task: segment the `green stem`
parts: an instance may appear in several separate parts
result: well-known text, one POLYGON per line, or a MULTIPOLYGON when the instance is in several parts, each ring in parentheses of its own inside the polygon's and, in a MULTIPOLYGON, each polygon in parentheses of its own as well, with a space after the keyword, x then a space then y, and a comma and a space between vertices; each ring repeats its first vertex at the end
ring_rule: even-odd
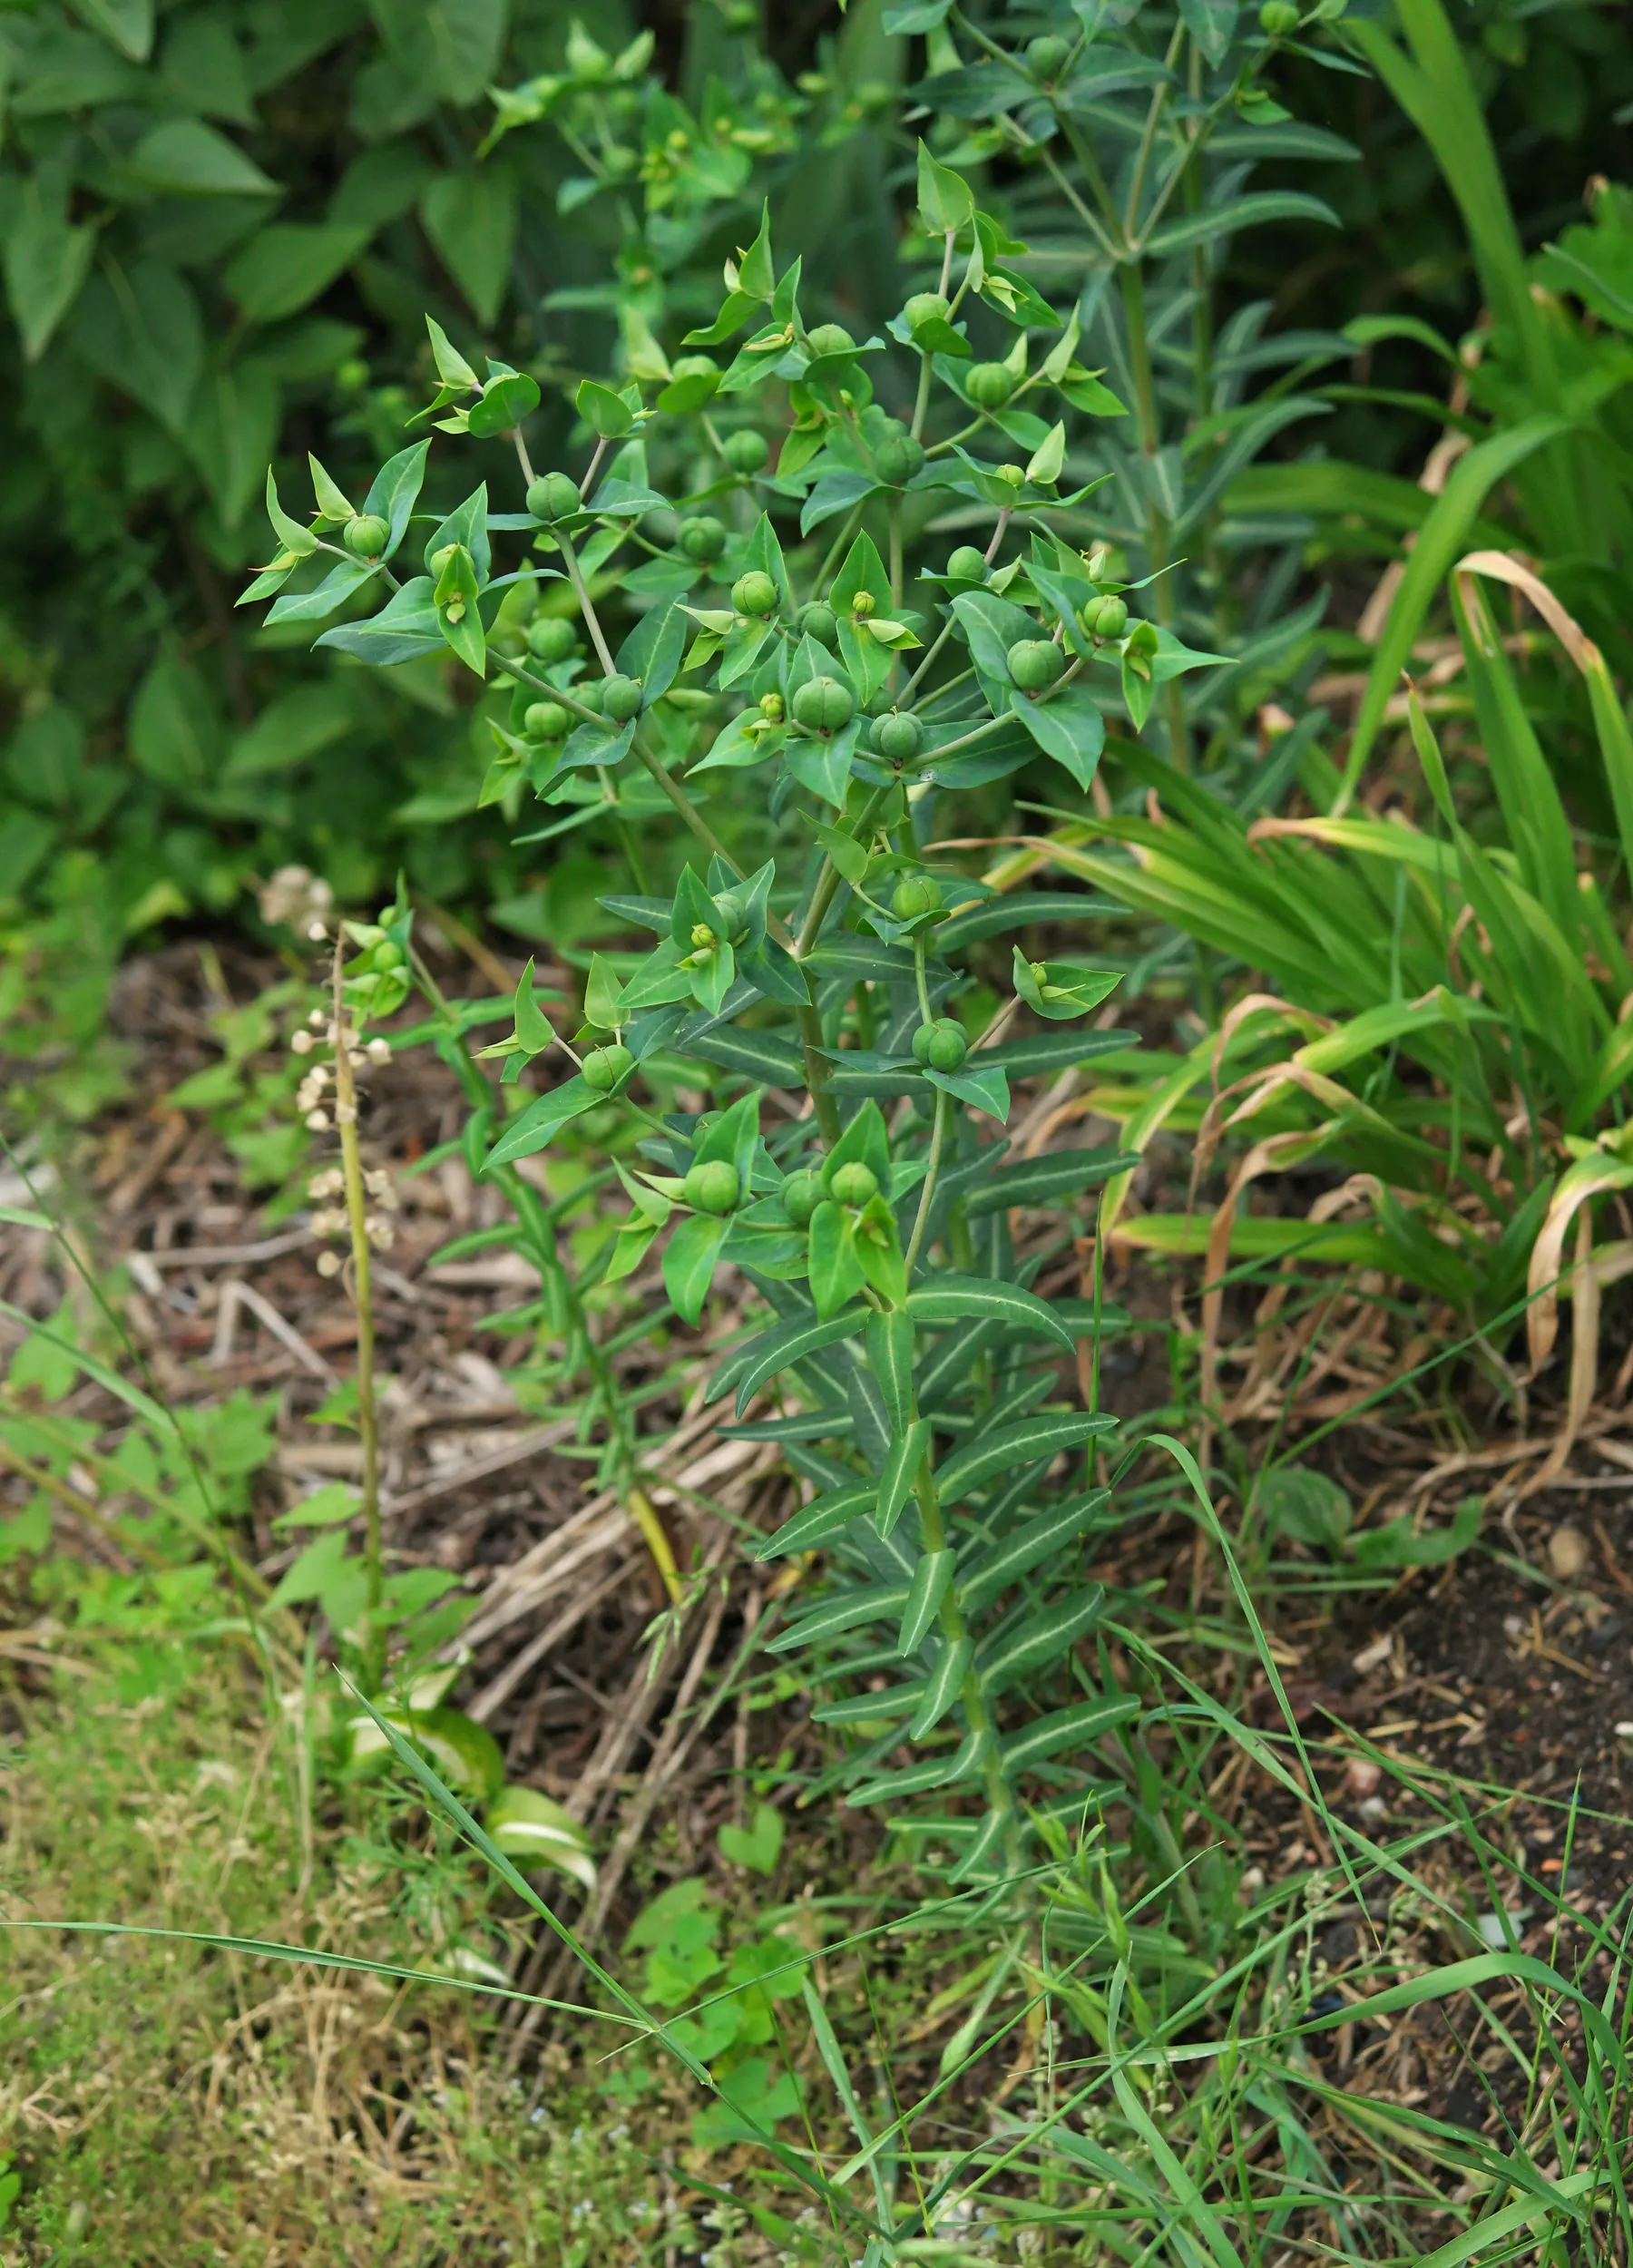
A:
MULTIPOLYGON (((1139 260, 1129 260, 1118 270, 1129 342, 1141 449, 1146 457, 1153 459, 1160 447, 1160 426, 1146 318, 1143 276, 1139 260)), ((1175 608, 1171 578, 1165 573, 1168 563, 1168 525, 1154 502, 1148 508, 1148 564, 1156 578, 1154 587, 1157 618, 1165 624, 1171 623, 1175 608)), ((1172 679, 1165 686, 1163 705, 1168 722, 1171 758, 1177 770, 1188 774, 1191 767, 1189 741, 1178 679, 1172 679)))
MULTIPOLYGON (((960 1691, 969 1730, 988 1736, 983 1771, 989 1804, 993 1811, 1012 1815, 1007 1837, 1012 1857, 1017 1841, 1012 1799, 1002 1774, 993 1720, 973 1664, 960 1691)), ((946 1549, 946 1534, 934 1474, 932 1452, 927 1449, 917 1475, 916 1491, 924 1549, 932 1553, 946 1549)), ((950 1646, 960 1646, 970 1633, 953 1589, 950 1587, 944 1599, 938 1617, 944 1641, 950 1646)), ((919 1416, 915 1397, 912 1417, 919 1416)))
POLYGON ((579 601, 582 612, 605 676, 616 675, 615 663, 601 625, 573 546, 564 530, 559 529, 555 533, 555 539, 565 562, 570 581, 579 601))
POLYGON ((633 744, 634 752, 655 781, 663 790, 693 833, 713 855, 719 856, 739 880, 743 879, 742 871, 659 758, 637 737, 633 744))
POLYGON ((909 1245, 905 1259, 905 1273, 910 1285, 927 1232, 951 1110, 951 1098, 944 1090, 938 1090, 933 1124, 926 1174, 909 1245))
POLYGON ((361 1507, 365 1529, 366 1599, 362 1673, 364 1692, 371 1697, 383 1689, 386 1668, 386 1635, 383 1611, 384 1559, 379 1500, 378 1435, 375 1385, 375 1338, 371 1288, 371 1251, 367 1223, 367 1202, 357 1125, 357 1092, 351 1057, 352 1031, 347 1018, 343 980, 343 939, 337 936, 331 984, 334 1030, 335 1121, 338 1132, 352 1267, 352 1296, 357 1326, 357 1421, 363 1460, 361 1507))

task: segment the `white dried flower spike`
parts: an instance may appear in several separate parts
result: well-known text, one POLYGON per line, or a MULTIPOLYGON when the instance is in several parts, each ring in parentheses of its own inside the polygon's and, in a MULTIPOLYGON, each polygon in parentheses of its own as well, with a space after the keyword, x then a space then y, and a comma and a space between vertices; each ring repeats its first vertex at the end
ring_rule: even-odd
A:
POLYGON ((316 1265, 318 1275, 330 1279, 338 1275, 342 1265, 339 1256, 331 1250, 327 1249, 318 1254, 316 1265))

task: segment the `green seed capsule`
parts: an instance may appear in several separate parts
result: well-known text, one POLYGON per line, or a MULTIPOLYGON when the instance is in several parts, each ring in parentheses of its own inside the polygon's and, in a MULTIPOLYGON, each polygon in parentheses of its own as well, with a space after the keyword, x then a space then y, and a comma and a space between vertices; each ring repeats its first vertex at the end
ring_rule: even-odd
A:
POLYGON ((808 333, 808 344, 813 358, 854 352, 856 342, 847 329, 836 323, 825 323, 816 327, 808 333))
POLYGON ((753 429, 744 429, 730 435, 724 443, 723 453, 727 464, 733 472, 746 477, 758 474, 769 458, 769 445, 764 435, 753 429))
POLYGON ((926 875, 906 876, 895 885, 891 903, 893 914, 900 921, 908 921, 939 908, 942 901, 939 885, 933 876, 926 875))
POLYGON ((932 1026, 925 1059, 929 1067, 945 1074, 954 1073, 962 1067, 969 1052, 968 1038, 963 1025, 954 1019, 944 1018, 932 1026))
POLYGON ((908 764, 916 758, 923 744, 924 731, 919 719, 915 715, 893 712, 876 720, 874 728, 874 745, 879 755, 894 764, 908 764))
POLYGON ((376 514, 360 514, 347 523, 342 539, 345 548, 359 558, 375 560, 383 553, 390 536, 389 523, 376 514))
POLYGON ((1008 650, 1007 662, 1012 680, 1023 691, 1033 693, 1044 691, 1059 680, 1065 668, 1064 657, 1060 648, 1046 640, 1019 640, 1008 650))
POLYGON ((973 366, 967 375, 965 384, 969 398, 979 407, 989 412, 1001 408, 1007 403, 1014 390, 1016 379, 1003 364, 989 362, 973 366))
POLYGON ((612 1043, 590 1051, 582 1059, 580 1071, 587 1085, 598 1092, 611 1091, 633 1066, 635 1060, 631 1050, 621 1043, 612 1043))
POLYGON ((864 1206, 876 1194, 879 1187, 877 1177, 870 1168, 861 1161, 853 1161, 834 1169, 829 1183, 829 1192, 836 1202, 855 1207, 864 1206))
POLYGON ((699 562, 709 562, 717 558, 725 547, 727 533, 722 523, 712 515, 701 515, 685 521, 680 529, 679 546, 685 556, 699 562))
POLYGON ((798 1169, 786 1177, 779 1193, 784 1210, 792 1226, 801 1229, 807 1227, 817 1207, 823 1200, 824 1192, 819 1176, 810 1169, 798 1169))
POLYGON ((946 319, 950 313, 950 302, 944 295, 938 292, 924 292, 912 295, 903 309, 903 317, 911 333, 930 321, 946 319))
POLYGON ((563 661, 576 650, 579 642, 573 624, 564 618, 540 616, 527 627, 526 644, 533 656, 548 666, 563 661))
POLYGON ((831 733, 841 729, 849 722, 855 709, 854 698, 847 688, 831 678, 821 677, 804 683, 793 695, 793 714, 796 721, 808 732, 831 733))
POLYGON ((524 713, 523 721, 524 735, 530 738, 543 741, 552 741, 564 738, 572 720, 570 712, 558 702, 540 701, 529 705, 524 713))
POLYGON ((564 473, 552 471, 531 483, 526 493, 526 507, 534 518, 552 524, 570 518, 581 510, 582 497, 578 485, 564 473))
POLYGON ((1071 53, 1071 42, 1057 34, 1042 34, 1031 39, 1025 51, 1025 60, 1030 72, 1040 83, 1047 84, 1055 79, 1071 53))
POLYGON ((837 620, 833 609, 823 601, 812 601, 801 609, 797 621, 800 631, 831 651, 836 645, 837 634, 837 620))
POLYGON ((767 617, 776 611, 780 601, 780 593, 772 577, 761 570, 751 570, 738 579, 731 588, 730 597, 734 609, 742 615, 758 618, 767 617))
POLYGON ((973 582, 985 582, 988 570, 984 554, 973 546, 964 545, 957 548, 948 560, 946 572, 949 577, 973 582))
POLYGON ((1126 601, 1115 594, 1108 594, 1087 601, 1081 611, 1081 621, 1087 635, 1104 641, 1114 641, 1123 635, 1127 625, 1129 611, 1126 601))
POLYGON ((739 1194, 739 1178, 736 1167, 728 1160, 717 1159, 694 1165, 686 1175, 683 1188, 684 1201, 696 1211, 719 1217, 736 1208, 739 1194))
POLYGON ((637 716, 641 709, 642 689, 639 679, 614 674, 604 680, 602 688, 602 707, 604 714, 614 722, 623 723, 637 716))

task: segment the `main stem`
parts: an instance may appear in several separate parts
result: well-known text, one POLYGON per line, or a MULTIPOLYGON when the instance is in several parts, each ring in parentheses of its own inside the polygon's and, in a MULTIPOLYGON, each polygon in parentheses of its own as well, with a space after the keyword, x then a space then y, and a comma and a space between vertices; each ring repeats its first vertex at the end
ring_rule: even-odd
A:
MULTIPOLYGON (((1118 271, 1129 343, 1142 455, 1153 462, 1160 447, 1160 428, 1146 316, 1143 274, 1138 259, 1123 261, 1118 271)), ((1168 523, 1153 499, 1148 507, 1148 552, 1158 617, 1166 626, 1171 622, 1175 607, 1171 579, 1164 571, 1168 564, 1168 523)), ((1178 771, 1190 771, 1190 748, 1178 679, 1168 680, 1164 702, 1168 720, 1171 758, 1178 771)))
MULTIPOLYGON (((1016 1834, 1012 1794, 1003 1777, 993 1724, 973 1662, 959 1690, 970 1732, 986 1736, 983 1773, 989 1804, 993 1812, 1011 1814, 1008 1839, 1012 1852, 1016 1834)), ((930 1553, 946 1549, 946 1535, 931 1452, 926 1449, 916 1481, 916 1493, 924 1549, 930 1553)), ((944 1644, 958 1647, 970 1634, 953 1589, 948 1589, 937 1616, 944 1644)), ((919 1414, 915 1397, 912 1414, 915 1422, 919 1414)))
POLYGON ((337 936, 333 963, 332 990, 337 1127, 339 1139, 352 1265, 352 1295, 357 1325, 357 1421, 363 1455, 362 1507, 365 1527, 366 1595, 363 1685, 366 1695, 377 1695, 386 1681, 386 1636, 383 1616, 384 1559, 379 1503, 378 1435, 375 1385, 375 1339, 371 1286, 371 1254, 367 1224, 367 1200, 357 1125, 357 1094, 343 990, 343 940, 337 936))

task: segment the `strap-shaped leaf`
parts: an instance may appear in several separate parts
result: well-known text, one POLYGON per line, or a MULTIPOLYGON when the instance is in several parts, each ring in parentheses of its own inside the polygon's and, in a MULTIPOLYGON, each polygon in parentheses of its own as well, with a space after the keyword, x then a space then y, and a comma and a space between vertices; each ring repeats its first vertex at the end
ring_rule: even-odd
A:
POLYGON ((945 954, 982 939, 1040 923, 1068 924, 1093 916, 1114 914, 1120 910, 1113 900, 1072 891, 1020 891, 990 898, 959 910, 934 933, 937 950, 945 954))
POLYGON ((1081 1191, 1099 1186, 1115 1173, 1132 1169, 1139 1161, 1139 1153, 1099 1149, 1075 1149, 1014 1162, 990 1172, 965 1199, 965 1215, 973 1219, 1014 1206, 1047 1207, 1059 1204, 1081 1191))
POLYGON ((926 1690, 924 1681, 916 1679, 882 1692, 849 1696, 839 1701, 822 1705, 812 1711, 812 1721, 842 1725, 886 1721, 903 1716, 920 1706, 926 1690))
POLYGON ((1090 1527, 1110 1499, 1110 1490, 1100 1489, 1068 1500, 1046 1510, 988 1549, 973 1566, 959 1587, 959 1603, 966 1613, 973 1613, 1034 1567, 1052 1558, 1090 1527))
POLYGON ((1122 1696, 1070 1706, 1046 1715, 1002 1744, 1000 1755, 1006 1776, 1022 1772, 1063 1748, 1090 1742, 1139 1716, 1143 1705, 1137 1696, 1122 1696))
POLYGON ((1033 1672, 1062 1659, 1078 1638, 1092 1628, 1105 1611, 1104 1587, 1096 1584, 1081 1593, 1068 1596, 1025 1621, 1001 1640, 979 1667, 983 1692, 990 1696, 999 1694, 1033 1672))
POLYGON ((1128 1031, 1040 1033, 984 1051, 988 1059, 1012 1078, 1057 1073, 1101 1055, 1140 1045, 1139 1035, 1128 1031))
POLYGON ((904 1657, 911 1657, 922 1644, 954 1578, 957 1552, 951 1547, 924 1554, 915 1569, 904 1609, 898 1638, 898 1650, 904 1657))
POLYGON ((983 1727, 970 1732, 953 1755, 924 1762, 862 1784, 846 1797, 847 1806, 856 1807, 898 1799, 953 1784, 972 1777, 984 1761, 992 1742, 991 1729, 983 1727))
POLYGON ((875 1514, 875 1531, 883 1539, 890 1536, 912 1492, 918 1471, 930 1442, 931 1429, 927 1420, 919 1419, 894 1437, 885 1463, 878 1480, 875 1514))
POLYGON ((506 1130, 487 1157, 486 1168, 533 1154, 547 1146, 562 1126, 603 1099, 577 1073, 531 1105, 506 1130))
POLYGON ((944 1500, 951 1501, 968 1494, 996 1473, 1020 1464, 1040 1461, 1116 1429, 1118 1421, 1110 1415, 1081 1413, 1044 1413, 982 1437, 947 1461, 936 1476, 944 1500))
POLYGON ((915 1740, 924 1737, 955 1703, 973 1659, 973 1640, 967 1636, 953 1644, 944 1644, 924 1688, 909 1729, 909 1737, 915 1740))
POLYGON ((875 1584, 835 1594, 818 1604, 768 1642, 768 1652, 785 1653, 803 1644, 815 1643, 856 1627, 898 1615, 908 1599, 908 1587, 904 1584, 875 1584))
POLYGON ((874 1506, 875 1492, 873 1481, 865 1481, 821 1495, 774 1532, 760 1547, 756 1556, 762 1561, 811 1549, 842 1530, 874 1506))
POLYGON ((868 1312, 860 1304, 824 1321, 808 1313, 761 1333, 734 1353, 716 1374, 709 1387, 710 1400, 725 1393, 735 1379, 738 1384, 736 1413, 740 1418, 763 1383, 804 1357, 861 1330, 868 1312))
POLYGON ((914 1328, 910 1317, 901 1310, 870 1313, 866 1325, 865 1342, 869 1366, 881 1395, 893 1435, 904 1434, 914 1419, 913 1372, 914 1328))
POLYGON ((944 1276, 910 1292, 905 1305, 915 1322, 932 1325, 972 1319, 1048 1337, 1071 1352, 1076 1342, 1043 1300, 1014 1285, 970 1276, 944 1276))

